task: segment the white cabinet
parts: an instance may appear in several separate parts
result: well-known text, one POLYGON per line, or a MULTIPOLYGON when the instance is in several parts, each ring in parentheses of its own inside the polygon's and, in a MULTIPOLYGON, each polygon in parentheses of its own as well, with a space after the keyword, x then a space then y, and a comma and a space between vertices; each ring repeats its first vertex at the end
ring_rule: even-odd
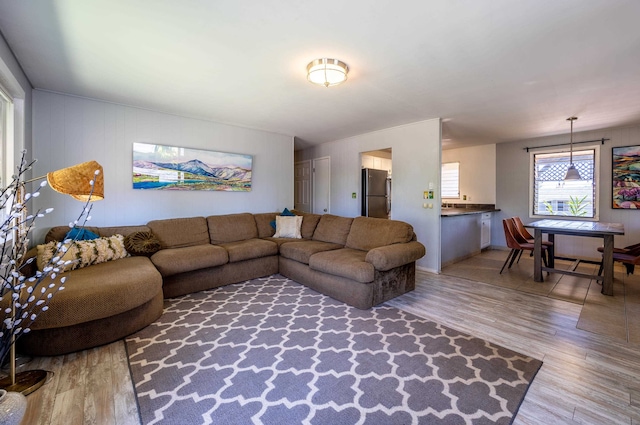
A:
POLYGON ((361 158, 362 164, 362 168, 368 168, 373 169, 374 167, 374 157, 367 155, 362 155, 361 158))
POLYGON ((491 233, 492 217, 492 213, 482 213, 481 224, 481 249, 485 248, 491 245, 491 233))
POLYGON ((380 167, 379 169, 385 170, 389 172, 390 175, 391 173, 392 165, 392 161, 391 159, 383 158, 379 158, 380 160, 380 167))
POLYGON ((361 155, 362 168, 368 168, 388 171, 391 175, 392 160, 390 159, 380 157, 376 157, 368 155, 361 155))

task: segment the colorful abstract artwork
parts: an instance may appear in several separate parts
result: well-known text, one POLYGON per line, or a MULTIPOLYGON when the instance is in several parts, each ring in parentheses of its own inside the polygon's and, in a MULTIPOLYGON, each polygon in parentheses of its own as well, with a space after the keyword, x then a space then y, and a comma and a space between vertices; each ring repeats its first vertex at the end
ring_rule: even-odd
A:
POLYGON ((251 190, 252 174, 252 155, 245 155, 160 145, 140 143, 133 143, 133 189, 169 190, 196 190, 237 191, 246 192, 251 190))
POLYGON ((613 197, 612 208, 617 209, 640 209, 640 146, 627 146, 625 147, 613 147, 612 150, 613 197))

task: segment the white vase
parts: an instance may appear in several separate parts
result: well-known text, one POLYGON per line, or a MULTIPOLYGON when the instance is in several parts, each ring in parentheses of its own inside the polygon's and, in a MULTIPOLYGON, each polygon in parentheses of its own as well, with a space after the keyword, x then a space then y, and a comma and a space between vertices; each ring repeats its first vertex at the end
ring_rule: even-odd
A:
POLYGON ((8 392, 4 389, 0 389, 0 425, 19 425, 25 413, 27 404, 27 400, 25 396, 18 392, 8 392))

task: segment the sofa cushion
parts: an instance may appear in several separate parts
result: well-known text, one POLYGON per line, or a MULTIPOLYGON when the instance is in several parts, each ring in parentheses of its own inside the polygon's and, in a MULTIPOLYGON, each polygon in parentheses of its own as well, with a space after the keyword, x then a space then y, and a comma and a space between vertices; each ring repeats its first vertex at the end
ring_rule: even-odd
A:
POLYGON ((314 270, 351 279, 363 283, 371 282, 374 280, 375 270, 372 264, 365 262, 366 252, 364 251, 346 248, 335 250, 317 253, 311 256, 309 262, 309 267, 314 270))
POLYGON ((258 238, 258 232, 255 220, 253 214, 247 213, 212 216, 207 217, 207 221, 209 230, 210 243, 215 244, 219 244, 258 238))
POLYGON ((272 241, 260 239, 248 239, 250 240, 245 240, 219 244, 218 246, 222 247, 227 250, 229 258, 229 263, 269 256, 278 254, 278 245, 272 241))
POLYGON ((53 241, 46 244, 37 246, 38 253, 37 260, 38 269, 42 271, 47 266, 57 267, 62 272, 73 270, 105 262, 123 258, 129 255, 124 246, 124 239, 122 235, 114 235, 109 237, 101 237, 96 239, 72 241, 67 244, 60 242, 53 241))
POLYGON ((353 219, 354 218, 343 217, 327 214, 322 215, 314 232, 312 239, 320 241, 338 244, 344 246, 346 242, 353 219))
POLYGON ((228 253, 224 248, 209 244, 189 247, 175 248, 169 248, 158 251, 150 257, 155 267, 159 270, 163 277, 169 276, 185 272, 223 265, 228 262, 228 253))
POLYGON ((64 239, 83 240, 91 240, 96 239, 100 237, 98 234, 91 231, 83 227, 74 227, 69 230, 69 232, 65 235, 64 239))
POLYGON ((275 212, 273 213, 261 213, 253 214, 257 228, 258 234, 258 238, 265 238, 273 236, 275 232, 275 228, 271 226, 271 222, 275 220, 275 217, 280 213, 275 212))
POLYGON ((209 237, 206 218, 202 217, 193 217, 189 218, 178 218, 149 221, 148 226, 160 242, 163 248, 177 248, 201 245, 209 243, 209 237))
POLYGON ((379 218, 363 217, 356 217, 352 223, 346 243, 346 247, 365 251, 382 246, 390 245, 398 243, 405 243, 411 241, 414 233, 412 225, 399 221, 379 218))
POLYGON ((150 232, 134 232, 128 235, 124 239, 125 249, 132 255, 151 256, 162 248, 160 241, 150 232))
POLYGON ((321 252, 340 249, 344 247, 341 245, 328 242, 309 240, 298 240, 295 242, 288 242, 280 245, 280 255, 286 258, 300 262, 305 264, 309 264, 309 258, 314 254, 321 252))
POLYGON ((312 239, 313 235, 319 221, 322 215, 298 211, 294 210, 293 212, 297 215, 301 215, 303 218, 301 229, 301 234, 302 238, 307 239, 312 239))
POLYGON ((276 216, 276 233, 272 236, 275 238, 293 238, 298 239, 302 238, 301 233, 301 225, 303 220, 303 216, 276 216))

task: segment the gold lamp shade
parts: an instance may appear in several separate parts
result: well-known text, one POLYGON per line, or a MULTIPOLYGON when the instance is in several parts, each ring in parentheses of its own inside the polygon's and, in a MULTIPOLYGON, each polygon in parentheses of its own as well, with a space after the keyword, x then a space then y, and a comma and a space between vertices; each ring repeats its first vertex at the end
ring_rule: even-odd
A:
POLYGON ((85 202, 91 197, 91 201, 96 201, 104 199, 104 179, 102 166, 97 161, 89 161, 66 168, 47 173, 47 180, 49 184, 55 191, 72 196, 74 199, 85 202), (93 193, 90 181, 94 180, 93 193))

